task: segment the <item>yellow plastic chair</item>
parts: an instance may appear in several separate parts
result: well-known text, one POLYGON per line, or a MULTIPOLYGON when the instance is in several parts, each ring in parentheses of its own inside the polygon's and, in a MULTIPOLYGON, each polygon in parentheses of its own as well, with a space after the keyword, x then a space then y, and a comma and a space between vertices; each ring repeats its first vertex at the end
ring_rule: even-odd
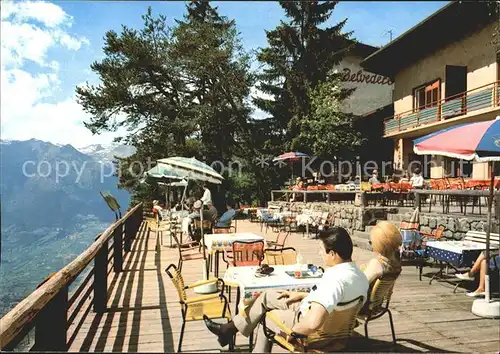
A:
POLYGON ((358 316, 358 320, 363 323, 364 323, 365 337, 368 338, 368 323, 383 316, 384 314, 388 313, 393 341, 396 344, 396 339, 394 325, 391 310, 390 312, 389 305, 390 301, 396 281, 401 273, 385 275, 376 280, 372 288, 367 302, 358 316))
MULTIPOLYGON (((224 318, 230 321, 231 317, 230 309, 228 305, 228 301, 224 294, 224 281, 219 278, 215 278, 203 281, 199 281, 190 285, 186 286, 180 271, 174 264, 170 264, 165 270, 171 279, 174 286, 178 293, 183 323, 181 329, 178 347, 178 352, 181 352, 182 343, 183 339, 186 322, 203 320, 203 315, 206 315, 210 318, 224 318), (217 283, 219 292, 212 294, 204 295, 193 297, 187 297, 186 290, 195 288, 196 286, 217 283)), ((229 348, 231 352, 234 348, 229 348)))
POLYGON ((264 263, 270 265, 291 265, 297 263, 297 253, 295 249, 291 247, 288 247, 280 249, 266 249, 265 254, 264 263))
POLYGON ((323 326, 315 332, 307 336, 293 332, 292 329, 286 326, 273 311, 267 313, 264 317, 262 323, 266 337, 288 351, 295 353, 312 352, 324 353, 331 352, 340 351, 345 349, 357 323, 356 318, 363 304, 364 296, 360 296, 355 299, 348 302, 339 304, 329 315, 323 326), (272 321, 279 329, 281 333, 276 333, 266 326, 266 321, 272 321), (289 341, 289 338, 294 338, 293 342, 289 341))

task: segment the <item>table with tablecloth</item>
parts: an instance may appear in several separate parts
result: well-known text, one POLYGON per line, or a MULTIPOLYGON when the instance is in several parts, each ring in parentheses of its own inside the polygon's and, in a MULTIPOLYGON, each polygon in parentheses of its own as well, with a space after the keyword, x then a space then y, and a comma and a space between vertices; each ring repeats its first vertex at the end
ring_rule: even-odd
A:
MULTIPOLYGON (((425 256, 432 258, 440 262, 441 266, 444 263, 456 269, 458 268, 471 267, 482 251, 485 251, 486 247, 485 243, 470 241, 427 241, 425 249, 425 256)), ((442 275, 443 268, 441 267, 439 271, 433 275, 430 282, 439 275, 442 275)), ((498 246, 490 245, 490 249, 498 249, 498 246)))
POLYGON ((255 266, 229 267, 226 271, 223 279, 226 284, 238 287, 237 298, 238 310, 243 313, 244 309, 258 296, 263 292, 270 289, 291 291, 298 292, 308 292, 320 283, 321 279, 322 271, 318 270, 316 274, 319 277, 309 278, 296 278, 292 275, 287 275, 287 271, 292 272, 297 269, 297 265, 273 265, 274 271, 270 276, 260 276, 256 275, 256 271, 259 267, 255 266))
POLYGON ((253 233, 247 232, 237 233, 213 234, 207 234, 204 236, 205 244, 208 252, 214 261, 214 272, 215 276, 218 276, 219 266, 219 258, 221 252, 227 251, 231 251, 233 242, 238 241, 248 242, 257 241, 265 241, 264 237, 253 233))

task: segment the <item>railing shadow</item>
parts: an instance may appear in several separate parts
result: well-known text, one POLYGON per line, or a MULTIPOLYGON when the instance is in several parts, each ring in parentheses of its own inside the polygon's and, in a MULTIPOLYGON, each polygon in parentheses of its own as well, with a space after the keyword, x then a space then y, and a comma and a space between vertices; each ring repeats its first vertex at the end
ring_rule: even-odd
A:
POLYGON ((157 252, 155 256, 156 269, 143 267, 149 252, 154 252, 153 248, 149 250, 148 245, 153 241, 149 240, 151 231, 145 222, 138 231, 138 237, 134 243, 127 260, 124 264, 124 269, 122 273, 115 274, 109 288, 109 294, 114 292, 114 296, 105 314, 96 314, 81 346, 77 351, 104 351, 111 344, 108 340, 113 325, 118 326, 112 346, 112 352, 137 352, 139 348, 139 338, 141 326, 141 315, 143 311, 159 310, 162 324, 164 352, 173 352, 173 342, 166 304, 166 299, 160 264, 160 256, 157 252), (142 272, 155 270, 158 274, 159 304, 142 306, 144 291, 144 277, 142 272), (131 297, 135 287, 135 299, 133 303, 131 297), (125 337, 129 338, 128 344, 125 348, 125 337), (91 345, 98 336, 95 346, 91 345), (102 327, 99 334, 98 327, 102 327), (130 312, 133 312, 130 320, 130 312), (119 312, 119 318, 115 317, 119 312))
POLYGON ((174 352, 173 341, 172 328, 170 322, 168 318, 167 301, 165 291, 166 291, 166 287, 163 280, 163 271, 161 261, 161 252, 156 252, 155 257, 155 262, 157 273, 158 285, 159 297, 160 311, 162 327, 163 339, 163 352, 167 353, 170 352, 174 352))

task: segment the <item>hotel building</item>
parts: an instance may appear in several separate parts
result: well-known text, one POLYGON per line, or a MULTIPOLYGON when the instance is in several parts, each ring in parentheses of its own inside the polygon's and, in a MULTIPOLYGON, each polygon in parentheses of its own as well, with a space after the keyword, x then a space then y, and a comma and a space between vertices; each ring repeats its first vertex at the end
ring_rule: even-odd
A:
POLYGON ((488 175, 487 163, 459 164, 457 160, 436 156, 417 156, 413 154, 413 140, 424 135, 459 124, 473 122, 491 120, 500 114, 500 87, 499 52, 494 33, 499 27, 498 18, 491 15, 491 7, 487 3, 475 2, 451 2, 388 44, 367 57, 360 64, 365 70, 390 78, 394 84, 392 95, 394 114, 384 118, 383 136, 393 142, 394 168, 412 170, 420 163, 425 177, 438 178, 445 176, 470 175, 475 179, 485 179, 488 175))

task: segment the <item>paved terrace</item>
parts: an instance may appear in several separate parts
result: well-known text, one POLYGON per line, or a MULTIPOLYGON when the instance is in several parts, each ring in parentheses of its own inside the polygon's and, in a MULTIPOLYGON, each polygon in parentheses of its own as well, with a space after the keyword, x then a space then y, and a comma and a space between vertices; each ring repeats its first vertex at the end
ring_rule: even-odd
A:
MULTIPOLYGON (((130 252, 124 261, 123 273, 110 273, 108 311, 100 316, 89 310, 70 344, 70 351, 139 352, 174 352, 177 347, 181 323, 181 315, 176 291, 164 269, 171 263, 177 263, 177 250, 164 245, 159 253, 155 251, 156 236, 153 227, 143 224, 130 252)), ((361 337, 354 341, 359 350, 368 351, 471 352, 498 352, 500 348, 498 340, 499 321, 477 318, 470 311, 472 300, 464 295, 465 290, 460 288, 455 295, 450 284, 434 282, 430 286, 426 277, 420 282, 415 267, 407 266, 404 270, 396 285, 391 306, 393 312, 398 343, 392 346, 388 318, 384 316, 369 325, 371 340, 365 341, 361 337)), ((202 322, 188 322, 182 351, 191 352, 217 352, 221 350, 214 336, 207 331, 202 322)), ((317 249, 317 240, 303 240, 300 234, 292 234, 286 244, 295 247, 303 256, 305 261, 321 262, 317 249)), ((202 261, 191 261, 184 264, 183 273, 186 283, 191 283, 202 278, 202 261)), ((238 230, 261 234, 259 225, 244 221, 238 221, 238 230)), ((355 248, 354 259, 358 264, 364 263, 373 256, 369 251, 355 248)), ((235 345, 242 348, 248 343, 247 339, 239 336, 235 345)), ((233 291, 231 309, 234 313, 235 290, 233 291)), ((77 319, 71 325, 70 332, 77 327, 77 319)), ((274 352, 284 352, 281 348, 274 346, 274 352)), ((270 231, 265 237, 272 239, 274 234, 270 231)), ((356 330, 362 334, 364 330, 360 327, 356 330)), ((426 267, 424 274, 432 271, 426 267)))

